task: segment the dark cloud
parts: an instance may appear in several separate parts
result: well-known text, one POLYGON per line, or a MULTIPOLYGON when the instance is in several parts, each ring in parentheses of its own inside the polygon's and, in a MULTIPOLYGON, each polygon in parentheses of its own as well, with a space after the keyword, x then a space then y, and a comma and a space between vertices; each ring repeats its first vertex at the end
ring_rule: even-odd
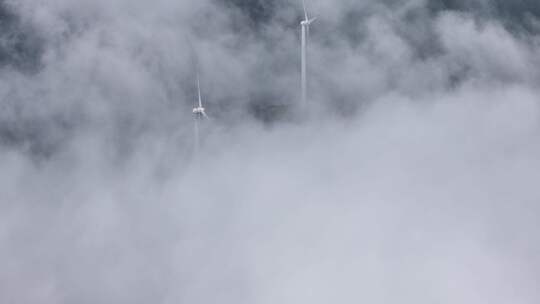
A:
POLYGON ((538 32, 539 28, 536 21, 540 16, 540 5, 537 1, 531 0, 508 1, 500 0, 483 0, 471 1, 449 0, 436 0, 434 1, 429 1, 429 6, 432 10, 436 11, 453 10, 472 13, 484 18, 489 18, 501 21, 508 27, 514 30, 521 31, 538 32))
POLYGON ((245 15, 249 18, 250 23, 255 24, 268 23, 274 14, 275 6, 279 4, 280 1, 274 1, 252 0, 221 0, 222 4, 229 8, 234 7, 238 9, 245 15))
POLYGON ((31 26, 23 23, 17 15, 11 9, 5 1, 0 1, 0 68, 5 67, 13 68, 28 72, 37 70, 40 65, 43 48, 42 41, 31 26))

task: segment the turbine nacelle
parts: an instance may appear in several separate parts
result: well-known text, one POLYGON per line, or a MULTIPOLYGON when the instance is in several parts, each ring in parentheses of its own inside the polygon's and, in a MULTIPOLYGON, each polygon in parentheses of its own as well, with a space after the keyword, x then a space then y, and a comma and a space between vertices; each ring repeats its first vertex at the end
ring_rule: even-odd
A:
POLYGON ((205 113, 205 108, 201 107, 196 107, 198 108, 194 108, 193 111, 194 114, 200 114, 205 113))
POLYGON ((202 116, 206 117, 205 108, 203 107, 195 107, 197 108, 193 108, 193 114, 202 116))
POLYGON ((301 21, 300 25, 301 24, 303 26, 308 26, 312 24, 310 23, 313 23, 317 18, 318 17, 313 17, 315 18, 308 19, 301 21))

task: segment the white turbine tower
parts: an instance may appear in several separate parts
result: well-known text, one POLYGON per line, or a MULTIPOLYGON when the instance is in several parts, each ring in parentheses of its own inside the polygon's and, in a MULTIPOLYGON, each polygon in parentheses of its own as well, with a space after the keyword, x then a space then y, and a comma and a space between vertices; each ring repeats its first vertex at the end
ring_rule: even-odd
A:
POLYGON ((300 26, 301 24, 301 97, 302 107, 305 107, 307 103, 307 44, 309 36, 309 30, 311 23, 317 19, 316 17, 310 19, 308 15, 305 3, 305 0, 302 0, 303 7, 304 11, 304 17, 305 19, 301 21, 300 26))
POLYGON ((208 117, 205 112, 205 109, 202 104, 202 99, 201 95, 200 82, 199 74, 197 72, 197 82, 198 98, 198 102, 194 108, 193 109, 194 119, 195 137, 194 148, 196 152, 198 151, 200 144, 199 123, 203 120, 208 119, 208 117))

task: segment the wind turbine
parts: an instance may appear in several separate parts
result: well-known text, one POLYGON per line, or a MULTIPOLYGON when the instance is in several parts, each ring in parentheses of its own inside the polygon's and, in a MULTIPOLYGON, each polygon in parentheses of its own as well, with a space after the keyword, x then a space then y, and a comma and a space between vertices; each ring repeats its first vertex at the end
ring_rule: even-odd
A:
POLYGON ((208 117, 205 112, 205 109, 202 104, 202 101, 200 85, 200 80, 199 73, 197 73, 197 82, 198 98, 198 102, 193 109, 194 118, 195 144, 194 142, 196 152, 198 151, 200 144, 200 142, 199 125, 202 120, 208 119, 208 117))
POLYGON ((302 0, 303 7, 304 11, 304 17, 305 19, 301 21, 300 26, 301 24, 301 98, 302 106, 306 106, 307 102, 307 41, 309 37, 309 30, 311 23, 318 19, 315 17, 310 19, 308 15, 306 7, 305 0, 302 0))

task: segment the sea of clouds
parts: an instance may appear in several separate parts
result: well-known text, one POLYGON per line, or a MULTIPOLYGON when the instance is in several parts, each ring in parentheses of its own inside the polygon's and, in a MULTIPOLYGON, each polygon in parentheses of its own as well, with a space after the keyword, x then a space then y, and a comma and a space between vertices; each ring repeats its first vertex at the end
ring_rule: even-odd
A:
POLYGON ((280 303, 445 303, 536 304, 540 299, 540 187, 540 34, 538 5, 526 0, 511 6, 500 1, 358 0, 306 0, 310 14, 319 17, 312 25, 309 47, 310 109, 299 108, 299 22, 302 17, 301 1, 135 0, 0 0, 0 303, 232 303, 269 304, 280 303), (203 98, 210 120, 204 122, 200 154, 193 155, 193 116, 197 70, 201 76, 203 98))

